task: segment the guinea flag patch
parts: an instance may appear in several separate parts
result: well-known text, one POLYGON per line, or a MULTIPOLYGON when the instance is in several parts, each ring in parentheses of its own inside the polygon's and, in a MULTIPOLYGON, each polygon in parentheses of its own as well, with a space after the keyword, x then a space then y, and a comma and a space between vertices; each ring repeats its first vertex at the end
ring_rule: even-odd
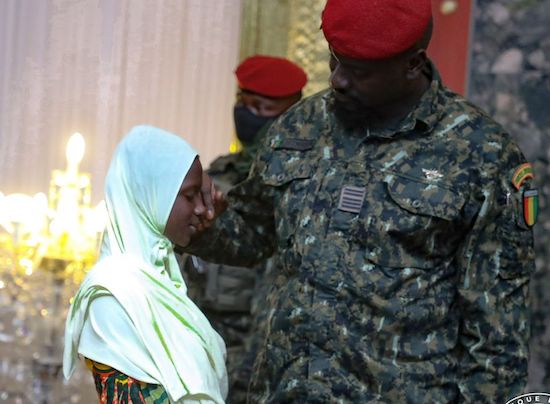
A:
POLYGON ((529 189, 524 191, 523 192, 523 216, 525 223, 528 227, 532 227, 536 222, 538 214, 538 207, 539 203, 538 194, 538 190, 534 189, 529 189))
POLYGON ((534 177, 533 168, 530 163, 524 163, 516 169, 512 177, 512 182, 515 188, 519 191, 522 185, 527 179, 531 179, 534 177))

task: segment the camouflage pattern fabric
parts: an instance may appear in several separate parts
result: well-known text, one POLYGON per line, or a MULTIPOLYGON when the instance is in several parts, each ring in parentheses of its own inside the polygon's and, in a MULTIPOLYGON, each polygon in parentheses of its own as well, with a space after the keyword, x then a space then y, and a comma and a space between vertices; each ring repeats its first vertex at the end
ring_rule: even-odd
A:
POLYGON ((247 340, 252 337, 251 332, 252 315, 251 310, 251 303, 256 283, 256 274, 254 269, 222 265, 211 263, 201 260, 196 257, 186 256, 184 260, 184 274, 188 290, 188 296, 199 306, 214 328, 223 338, 227 348, 227 354, 226 363, 229 381, 229 389, 227 403, 245 403, 251 371, 245 372, 239 368, 244 367, 243 360, 247 347, 247 340))
POLYGON ((267 131, 270 125, 266 124, 257 134, 253 142, 244 146, 238 153, 232 153, 218 157, 211 163, 207 170, 208 173, 212 178, 217 186, 225 192, 229 191, 231 187, 245 180, 247 177, 259 147, 267 135, 267 131))
POLYGON ((271 123, 268 123, 257 133, 253 141, 247 144, 237 153, 232 153, 218 157, 210 165, 207 170, 208 174, 212 177, 217 186, 226 192, 233 186, 245 180, 248 175, 253 162, 262 143, 266 138, 269 127, 271 123))
MULTIPOLYGON (((228 404, 245 403, 254 361, 257 355, 257 350, 263 340, 264 321, 267 317, 264 294, 271 285, 266 285, 264 281, 265 264, 256 265, 254 269, 214 264, 195 258, 185 257, 184 272, 190 298, 198 305, 210 321, 213 327, 223 338, 227 347, 227 368, 229 380, 229 391, 227 399, 228 404)), ((240 152, 218 157, 212 162, 207 171, 218 188, 226 192, 234 185, 246 179, 258 147, 257 142, 245 146, 240 152)), ((256 139, 261 139, 265 134, 265 130, 261 130, 256 139)))
POLYGON ((257 277, 252 297, 250 313, 250 321, 248 334, 244 340, 244 348, 242 354, 239 359, 231 369, 230 386, 230 403, 246 403, 247 401, 249 384, 253 373, 254 364, 259 353, 264 346, 268 316, 270 308, 272 304, 272 294, 275 290, 274 288, 275 272, 273 269, 273 262, 270 258, 267 262, 256 269, 256 273, 257 277))
POLYGON ((329 89, 302 101, 272 125, 247 180, 232 189, 229 195, 230 208, 187 249, 194 254, 236 265, 251 265, 276 252, 274 290, 269 297, 270 307, 265 336, 254 370, 249 402, 286 403, 375 403, 470 402, 499 403, 521 393, 526 382, 529 332, 528 287, 534 263, 532 230, 522 222, 522 192, 532 186, 529 179, 517 190, 511 181, 517 168, 526 162, 518 147, 497 123, 461 97, 442 86, 435 73, 431 87, 395 131, 346 130, 333 114, 333 96, 329 89))
POLYGON ((237 153, 233 153, 221 156, 217 158, 212 162, 207 171, 209 175, 213 178, 217 186, 226 192, 234 185, 245 180, 247 176, 252 163, 252 158, 246 149, 244 149, 237 153))

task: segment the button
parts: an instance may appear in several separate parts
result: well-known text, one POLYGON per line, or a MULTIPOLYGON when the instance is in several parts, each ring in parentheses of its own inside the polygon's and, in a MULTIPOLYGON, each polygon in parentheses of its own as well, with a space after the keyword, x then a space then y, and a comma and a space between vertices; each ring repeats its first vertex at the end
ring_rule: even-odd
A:
POLYGON ((289 247, 293 245, 294 243, 294 235, 290 235, 287 239, 287 246, 289 247))

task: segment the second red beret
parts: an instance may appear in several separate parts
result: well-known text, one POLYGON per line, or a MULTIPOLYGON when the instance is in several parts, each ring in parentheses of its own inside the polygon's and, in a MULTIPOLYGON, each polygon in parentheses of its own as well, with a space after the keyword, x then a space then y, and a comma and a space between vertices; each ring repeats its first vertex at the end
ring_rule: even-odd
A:
POLYGON ((238 65, 235 71, 239 87, 268 97, 285 97, 299 92, 305 85, 307 81, 307 76, 302 68, 285 58, 260 55, 256 55, 246 59, 238 65))

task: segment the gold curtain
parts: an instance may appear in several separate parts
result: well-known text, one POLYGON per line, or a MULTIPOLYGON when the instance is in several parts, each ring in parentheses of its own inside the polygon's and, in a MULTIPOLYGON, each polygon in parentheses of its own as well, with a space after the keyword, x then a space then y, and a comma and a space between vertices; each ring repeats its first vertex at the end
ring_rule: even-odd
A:
POLYGON ((320 28, 321 14, 326 0, 243 0, 241 35, 241 48, 240 55, 241 59, 256 54, 265 54, 286 57, 304 68, 309 76, 308 84, 304 90, 305 96, 310 95, 327 87, 329 74, 328 59, 328 49, 320 28))

